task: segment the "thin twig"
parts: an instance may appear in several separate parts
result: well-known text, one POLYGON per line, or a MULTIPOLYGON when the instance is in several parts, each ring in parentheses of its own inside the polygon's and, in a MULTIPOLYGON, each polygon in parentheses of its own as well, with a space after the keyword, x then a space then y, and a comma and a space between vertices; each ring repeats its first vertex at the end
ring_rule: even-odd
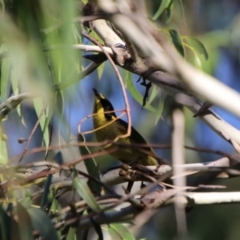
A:
POLYGON ((35 133, 36 130, 45 111, 48 104, 46 103, 45 103, 42 110, 41 111, 38 117, 38 119, 28 138, 27 142, 21 157, 20 158, 18 162, 19 163, 20 163, 25 155, 25 154, 28 149, 29 145, 34 133, 35 133))
POLYGON ((101 44, 100 44, 93 38, 87 34, 85 33, 83 33, 84 36, 90 40, 95 44, 99 46, 107 57, 110 62, 111 63, 116 74, 119 80, 122 90, 125 103, 125 110, 127 115, 128 123, 127 133, 116 137, 117 138, 113 141, 117 141, 117 139, 121 138, 125 138, 129 136, 130 136, 131 132, 131 128, 132 124, 131 125, 130 107, 128 101, 128 100, 124 84, 123 80, 119 71, 111 57, 103 48, 101 44))

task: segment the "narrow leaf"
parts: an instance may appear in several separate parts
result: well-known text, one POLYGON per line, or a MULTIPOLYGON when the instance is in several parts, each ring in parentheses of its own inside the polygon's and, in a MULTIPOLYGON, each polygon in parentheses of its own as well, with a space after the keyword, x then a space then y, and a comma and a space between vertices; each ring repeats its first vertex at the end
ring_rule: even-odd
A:
POLYGON ((8 160, 8 156, 7 145, 6 143, 7 137, 4 133, 2 127, 1 129, 1 124, 0 126, 0 164, 7 164, 8 160))
POLYGON ((27 189, 25 195, 25 196, 20 202, 22 206, 26 207, 30 207, 31 203, 32 205, 32 200, 31 193, 29 189, 27 189))
POLYGON ((185 17, 184 10, 182 2, 182 0, 178 0, 181 10, 182 16, 185 23, 185 17))
POLYGON ((18 226, 20 237, 21 240, 32 240, 34 239, 33 235, 33 231, 31 223, 31 220, 27 211, 19 202, 16 207, 16 211, 18 216, 19 221, 18 222, 18 226))
POLYGON ((12 224, 11 224, 12 222, 11 218, 7 215, 5 211, 3 209, 1 204, 0 206, 0 239, 3 240, 7 240, 11 239, 11 230, 12 230, 11 228, 12 224))
POLYGON ((52 174, 49 174, 47 178, 44 185, 44 191, 42 197, 41 204, 41 208, 43 209, 47 206, 48 202, 48 197, 50 190, 51 183, 52 179, 52 174))
POLYGON ((1 70, 1 77, 0 81, 1 85, 0 87, 1 91, 1 95, 0 93, 2 99, 0 100, 6 100, 8 92, 8 82, 10 82, 10 69, 11 65, 10 60, 9 58, 4 58, 6 59, 2 59, 1 70))
POLYGON ((73 183, 73 185, 77 192, 82 198, 86 203, 92 210, 99 211, 100 209, 100 208, 95 199, 86 182, 83 180, 79 178, 74 178, 73 183))
MULTIPOLYGON (((84 160, 84 163, 87 169, 89 175, 90 175, 96 179, 100 181, 100 178, 97 165, 95 159, 93 158, 88 158, 84 160)), ((101 186, 97 183, 93 181, 89 180, 89 182, 88 184, 92 192, 96 192, 96 194, 100 195, 101 190, 101 186)), ((89 154, 90 154, 90 151, 87 146, 79 146, 79 149, 82 156, 89 154)), ((85 142, 85 138, 84 137, 82 134, 78 134, 78 142, 85 142)))
POLYGON ((172 29, 170 29, 169 32, 173 43, 176 48, 180 54, 184 57, 185 55, 185 53, 181 37, 180 36, 176 30, 172 29))
POLYGON ((118 240, 116 239, 125 240, 135 240, 134 236, 133 235, 129 230, 130 229, 126 228, 123 224, 110 224, 108 228, 108 231, 112 238, 113 239, 118 240))
POLYGON ((77 240, 76 235, 76 228, 70 227, 68 232, 66 240, 77 240))
POLYGON ((45 145, 48 146, 49 144, 50 137, 48 129, 45 122, 49 120, 46 118, 50 117, 46 114, 46 108, 45 111, 41 116, 40 115, 42 111, 45 106, 43 105, 45 105, 43 100, 39 98, 35 98, 37 99, 33 99, 34 107, 38 118, 39 117, 41 117, 40 122, 40 126, 43 134, 45 145))
POLYGON ((157 109, 157 111, 158 113, 156 117, 155 123, 156 125, 159 120, 161 118, 164 107, 164 103, 166 95, 162 92, 161 91, 161 95, 157 109))
POLYGON ((154 21, 161 15, 165 8, 166 9, 169 5, 170 0, 162 0, 160 3, 159 7, 156 12, 152 18, 153 22, 154 21))
POLYGON ((46 214, 46 213, 41 210, 42 209, 32 208, 27 209, 27 210, 31 219, 32 225, 34 229, 36 229, 43 238, 44 239, 58 240, 58 236, 56 231, 51 220, 46 214))
POLYGON ((200 54, 201 54, 205 57, 206 61, 208 59, 208 55, 207 51, 205 47, 198 39, 191 37, 184 37, 184 38, 188 43, 191 46, 200 54))

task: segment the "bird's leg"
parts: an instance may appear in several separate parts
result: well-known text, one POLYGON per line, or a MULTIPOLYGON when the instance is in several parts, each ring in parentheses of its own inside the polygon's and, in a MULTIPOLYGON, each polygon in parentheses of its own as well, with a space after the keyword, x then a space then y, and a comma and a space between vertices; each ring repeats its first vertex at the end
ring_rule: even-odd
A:
POLYGON ((146 87, 145 92, 143 99, 142 108, 143 109, 146 104, 149 93, 150 87, 151 89, 152 84, 151 82, 147 83, 146 84, 146 79, 147 78, 143 77, 140 76, 138 80, 137 81, 138 83, 141 79, 142 78, 143 81, 140 83, 142 86, 146 87))

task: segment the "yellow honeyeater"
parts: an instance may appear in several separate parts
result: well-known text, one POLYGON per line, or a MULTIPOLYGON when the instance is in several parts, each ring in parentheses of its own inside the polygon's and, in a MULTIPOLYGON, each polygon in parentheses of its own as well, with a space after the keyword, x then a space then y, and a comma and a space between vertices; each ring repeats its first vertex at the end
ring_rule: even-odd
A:
MULTIPOLYGON (((111 103, 104 95, 100 93, 95 89, 93 89, 95 96, 94 107, 93 112, 94 114, 93 119, 94 129, 101 128, 95 131, 97 141, 101 142, 105 140, 113 140, 117 137, 127 133, 128 123, 121 119, 117 119, 115 112, 113 107, 111 103), (113 121, 114 119, 118 120, 113 121)), ((131 164, 129 163, 135 162, 144 165, 150 165, 167 164, 163 162, 158 162, 154 156, 157 156, 153 150, 153 149, 148 146, 146 147, 134 147, 128 146, 119 146, 116 151, 109 153, 113 157, 124 163, 131 164), (141 149, 150 154, 144 153, 139 150, 141 149)), ((119 138, 116 143, 135 144, 147 144, 144 138, 131 126, 131 133, 129 137, 123 138, 119 138)), ((107 150, 111 150, 111 148, 116 148, 116 146, 109 145, 103 149, 107 150)))

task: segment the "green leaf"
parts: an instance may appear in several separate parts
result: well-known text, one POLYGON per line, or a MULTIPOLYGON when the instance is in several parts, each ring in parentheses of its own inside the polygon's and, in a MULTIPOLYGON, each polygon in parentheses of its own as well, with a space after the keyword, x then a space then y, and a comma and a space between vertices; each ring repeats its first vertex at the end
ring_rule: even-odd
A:
POLYGON ((110 224, 108 228, 108 232, 112 239, 116 240, 120 239, 118 240, 135 240, 135 238, 131 232, 129 231, 127 227, 126 227, 122 224, 110 224))
POLYGON ((41 210, 42 209, 34 208, 29 208, 27 210, 31 219, 32 225, 34 229, 36 229, 43 238, 44 239, 58 240, 58 236, 56 231, 51 220, 46 214, 46 213, 41 210))
MULTIPOLYGON (((41 117, 40 121, 40 125, 43 135, 44 142, 46 146, 49 146, 50 140, 50 135, 48 127, 50 120, 51 114, 49 108, 47 107, 44 112, 41 116, 40 115, 42 111, 45 106, 44 101, 40 98, 34 98, 33 101, 35 109, 38 118, 39 117, 41 117)), ((47 147, 46 150, 47 152, 47 147)))
POLYGON ((166 8, 165 13, 166 11, 165 16, 165 22, 167 25, 170 21, 172 15, 172 11, 173 1, 170 1, 169 6, 166 8))
POLYGON ((172 0, 162 0, 160 3, 158 10, 156 12, 152 18, 153 22, 154 21, 163 13, 164 9, 168 8, 169 5, 172 0))
POLYGON ((194 65, 201 69, 202 69, 202 64, 201 60, 197 54, 195 54, 194 57, 194 65))
POLYGON ((41 208, 43 209, 47 206, 49 202, 48 197, 50 190, 51 183, 52 179, 52 174, 49 174, 47 177, 47 178, 44 185, 44 190, 41 201, 41 208))
MULTIPOLYGON (((7 145, 6 143, 7 137, 3 131, 3 129, 2 129, 0 124, 0 164, 7 164, 8 160, 8 156, 7 145)), ((1 121, 0 123, 1 124, 1 121)))
POLYGON ((5 12, 5 4, 4 0, 0 0, 1 5, 1 9, 4 14, 5 12))
POLYGON ((24 198, 20 200, 21 205, 23 205, 25 207, 30 207, 32 203, 32 199, 30 190, 28 189, 27 188, 24 198))
POLYGON ((0 205, 0 239, 3 240, 7 240, 11 239, 12 221, 11 219, 6 213, 3 209, 2 205, 0 205))
POLYGON ((99 211, 100 209, 100 208, 95 199, 86 182, 83 180, 79 178, 75 177, 73 181, 73 186, 76 190, 77 192, 82 198, 86 203, 92 210, 99 211))
MULTIPOLYGON (((100 175, 99 177, 98 167, 94 158, 88 158, 84 160, 84 163, 89 175, 90 175, 96 179, 100 181, 100 175)), ((96 192, 97 195, 100 195, 101 189, 101 185, 95 182, 96 181, 89 180, 88 184, 92 192, 96 192)), ((79 149, 82 156, 86 155, 91 153, 87 146, 79 146, 79 149)), ((85 142, 85 139, 83 135, 82 134, 78 134, 78 142, 85 142)))
POLYGON ((88 0, 82 0, 83 3, 86 4, 88 3, 88 0))
POLYGON ((76 228, 70 227, 68 232, 66 240, 77 240, 76 235, 76 228))
POLYGON ((194 50, 200 54, 201 54, 205 57, 206 61, 208 59, 208 55, 207 51, 205 47, 198 39, 191 37, 186 36, 184 37, 183 37, 187 42, 194 50))
POLYGON ((185 55, 185 53, 181 37, 176 30, 172 29, 170 29, 169 32, 173 43, 176 48, 180 54, 184 57, 185 55))
POLYGON ((159 89, 159 87, 155 85, 152 85, 151 89, 152 89, 151 93, 148 99, 148 104, 151 104, 153 100, 154 100, 158 93, 159 89))
MULTIPOLYGON (((50 209, 51 212, 54 213, 55 213, 61 210, 62 209, 60 204, 59 203, 56 199, 56 198, 52 196, 52 203, 50 209)), ((64 215, 62 215, 62 218, 64 218, 64 215)))
POLYGON ((164 107, 164 103, 166 96, 162 90, 160 97, 159 103, 157 109, 158 115, 156 117, 155 123, 156 125, 159 120, 161 118, 164 107))
POLYGON ((8 92, 8 84, 10 81, 10 69, 11 65, 10 58, 4 58, 6 59, 2 59, 1 70, 1 75, 0 84, 1 82, 0 89, 1 90, 0 94, 3 101, 6 100, 8 92))
POLYGON ((31 220, 27 211, 19 202, 16 207, 16 211, 19 219, 18 224, 18 226, 20 237, 21 240, 32 240, 34 239, 33 235, 33 231, 31 223, 31 220))
POLYGON ((184 10, 182 2, 182 0, 178 0, 181 10, 182 16, 185 23, 185 17, 184 10))

